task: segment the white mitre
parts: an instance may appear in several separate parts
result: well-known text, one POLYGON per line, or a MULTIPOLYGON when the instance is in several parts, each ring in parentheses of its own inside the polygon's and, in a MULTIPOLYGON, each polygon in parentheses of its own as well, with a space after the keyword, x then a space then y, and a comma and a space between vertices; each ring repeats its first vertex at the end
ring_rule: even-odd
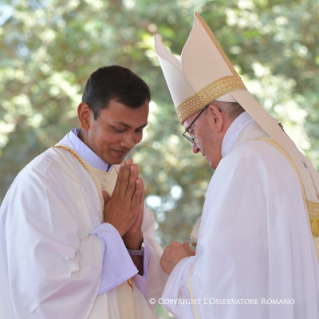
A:
POLYGON ((181 124, 190 116, 201 109, 214 100, 233 102, 238 102, 273 140, 279 145, 290 159, 304 188, 303 192, 305 203, 309 216, 313 235, 316 236, 315 241, 318 255, 319 249, 319 197, 317 189, 319 189, 319 174, 310 162, 302 155, 293 142, 281 128, 278 123, 257 101, 246 88, 241 79, 217 41, 212 32, 199 14, 195 13, 195 19, 193 27, 182 52, 180 61, 164 46, 157 34, 155 38, 155 49, 176 109, 181 124))

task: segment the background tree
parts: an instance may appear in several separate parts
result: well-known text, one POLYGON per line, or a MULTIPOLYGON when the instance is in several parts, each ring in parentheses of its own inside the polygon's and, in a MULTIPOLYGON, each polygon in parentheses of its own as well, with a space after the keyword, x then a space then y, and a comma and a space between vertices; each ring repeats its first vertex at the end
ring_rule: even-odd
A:
MULTIPOLYGON (((0 8, 0 203, 17 173, 33 158, 56 143, 73 127, 77 126, 76 112, 86 80, 93 71, 103 65, 118 64, 129 68, 141 76, 151 86, 152 96, 150 118, 143 142, 131 154, 141 167, 141 173, 146 183, 147 202, 157 218, 157 237, 163 248, 173 240, 187 241, 194 224, 200 216, 206 190, 213 171, 203 157, 192 155, 190 145, 181 135, 183 130, 179 123, 153 47, 153 35, 159 32, 165 44, 178 56, 192 27, 194 10, 200 13, 212 30, 249 89, 268 110, 283 123, 287 132, 318 168, 319 161, 318 145, 319 105, 319 24, 319 4, 317 0, 293 0, 288 2, 281 0, 179 0, 175 1, 119 0, 28 0, 1 0, 0 8)), ((163 318, 170 315, 158 309, 163 318)))

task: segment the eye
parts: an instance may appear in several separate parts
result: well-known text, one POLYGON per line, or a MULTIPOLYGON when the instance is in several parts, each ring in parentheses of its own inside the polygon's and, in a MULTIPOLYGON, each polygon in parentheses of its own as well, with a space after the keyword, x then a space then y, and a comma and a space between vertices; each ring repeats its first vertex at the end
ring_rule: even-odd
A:
POLYGON ((117 129, 117 128, 112 126, 113 130, 116 132, 121 133, 125 131, 125 129, 117 129))

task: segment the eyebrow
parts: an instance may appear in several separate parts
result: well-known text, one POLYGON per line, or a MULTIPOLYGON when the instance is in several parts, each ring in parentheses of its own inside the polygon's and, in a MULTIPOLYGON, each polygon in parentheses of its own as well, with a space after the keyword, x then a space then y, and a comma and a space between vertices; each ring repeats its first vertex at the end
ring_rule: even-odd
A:
MULTIPOLYGON (((128 128, 130 128, 130 125, 127 124, 123 122, 119 121, 120 122, 116 122, 114 123, 122 125, 128 128)), ((147 123, 137 128, 138 129, 144 128, 149 124, 147 123)))

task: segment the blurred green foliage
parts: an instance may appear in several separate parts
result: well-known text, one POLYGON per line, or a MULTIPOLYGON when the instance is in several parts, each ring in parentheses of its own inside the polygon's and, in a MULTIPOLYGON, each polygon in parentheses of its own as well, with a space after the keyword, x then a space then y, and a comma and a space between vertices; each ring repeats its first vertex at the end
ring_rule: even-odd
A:
POLYGON ((56 143, 73 127, 77 126, 76 112, 86 80, 93 71, 103 65, 118 64, 129 68, 143 78, 151 86, 152 96, 150 118, 143 142, 132 153, 136 162, 140 163, 148 197, 147 202, 157 217, 157 238, 164 247, 173 240, 187 241, 193 226, 200 215, 208 184, 213 172, 203 157, 192 155, 189 143, 180 136, 183 130, 179 123, 153 47, 153 35, 159 32, 165 44, 174 54, 179 55, 192 27, 194 10, 200 13, 212 30, 249 89, 269 112, 283 123, 287 132, 318 168, 319 161, 319 41, 319 2, 315 0, 217 0, 213 1, 203 0, 152 1, 144 0, 11 0, 1 0, 0 8, 0 202, 19 171, 37 155, 56 143))

